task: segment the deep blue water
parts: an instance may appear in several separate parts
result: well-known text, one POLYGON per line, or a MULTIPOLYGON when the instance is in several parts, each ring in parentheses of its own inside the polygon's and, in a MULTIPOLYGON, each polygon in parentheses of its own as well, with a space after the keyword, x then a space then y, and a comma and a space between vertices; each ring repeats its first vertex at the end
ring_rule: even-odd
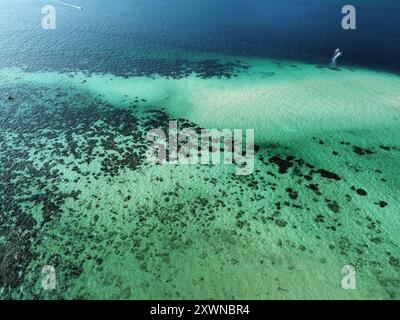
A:
MULTIPOLYGON (((48 0, 0 0, 0 67, 25 66, 30 69, 86 69, 94 71, 106 71, 123 74, 135 66, 137 59, 147 58, 159 49, 173 57, 179 52, 192 51, 212 52, 237 55, 294 59, 314 63, 327 63, 335 48, 340 47, 345 53, 339 62, 351 65, 359 65, 400 71, 400 1, 396 0, 294 0, 82 0, 66 1, 84 7, 83 12, 48 0), (357 8, 357 30, 345 30, 341 28, 341 6, 352 3, 357 8), (57 10, 57 29, 52 31, 42 29, 40 23, 42 18, 41 9, 44 4, 53 4, 57 10)), ((144 59, 139 63, 150 63, 144 59)))

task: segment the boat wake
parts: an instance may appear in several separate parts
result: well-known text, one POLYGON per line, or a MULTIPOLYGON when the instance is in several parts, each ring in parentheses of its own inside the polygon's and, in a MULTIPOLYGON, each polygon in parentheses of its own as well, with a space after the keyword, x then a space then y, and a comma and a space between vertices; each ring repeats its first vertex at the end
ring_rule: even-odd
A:
POLYGON ((62 1, 56 0, 56 2, 60 3, 65 5, 79 10, 83 10, 83 8, 72 4, 67 3, 62 1))

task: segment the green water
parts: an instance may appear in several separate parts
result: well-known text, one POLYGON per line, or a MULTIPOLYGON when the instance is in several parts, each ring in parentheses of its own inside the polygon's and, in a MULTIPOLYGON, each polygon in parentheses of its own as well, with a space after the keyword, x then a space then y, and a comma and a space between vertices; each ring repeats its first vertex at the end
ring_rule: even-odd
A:
POLYGON ((137 76, 127 78, 104 74, 37 72, 30 73, 17 69, 0 69, 1 94, 15 96, 13 101, 0 101, 0 152, 2 187, 5 191, 1 199, 8 210, 2 222, 9 227, 0 238, 2 287, 0 297, 22 298, 211 299, 295 299, 301 298, 352 299, 383 299, 400 297, 400 232, 396 217, 399 211, 400 131, 400 80, 399 75, 365 69, 342 68, 337 70, 291 61, 251 59, 224 56, 219 58, 224 61, 240 60, 251 67, 246 71, 238 71, 235 78, 213 77, 205 79, 195 74, 179 79, 137 76), (254 128, 257 149, 253 176, 236 176, 234 165, 208 166, 167 165, 151 166, 144 159, 146 133, 154 127, 163 126, 171 119, 178 119, 178 123, 205 128, 254 128), (341 287, 342 267, 351 264, 357 269, 357 290, 345 290, 341 287), (57 286, 53 291, 43 291, 41 270, 44 265, 52 265, 56 268, 57 286))

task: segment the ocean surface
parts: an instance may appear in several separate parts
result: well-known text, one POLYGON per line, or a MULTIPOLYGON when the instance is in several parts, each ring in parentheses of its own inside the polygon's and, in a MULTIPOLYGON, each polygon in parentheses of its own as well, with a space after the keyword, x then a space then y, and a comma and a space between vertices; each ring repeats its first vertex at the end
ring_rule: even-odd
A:
POLYGON ((0 0, 0 299, 400 299, 400 157, 400 22, 400 3, 396 1, 352 0, 357 10, 357 30, 341 29, 341 9, 347 1, 287 0, 70 0, 84 10, 79 10, 56 1, 0 0), (169 121, 177 121, 180 128, 255 129, 255 152, 254 174, 242 177, 235 174, 236 165, 150 165, 146 160, 147 134, 151 129, 168 127, 169 121), (56 8, 56 30, 41 29, 42 7, 49 4, 56 8), (350 265, 355 268, 356 290, 343 289, 343 268, 350 265), (335 48, 343 50, 336 69, 328 67, 335 48), (50 290, 46 279, 55 274, 55 287, 50 290))

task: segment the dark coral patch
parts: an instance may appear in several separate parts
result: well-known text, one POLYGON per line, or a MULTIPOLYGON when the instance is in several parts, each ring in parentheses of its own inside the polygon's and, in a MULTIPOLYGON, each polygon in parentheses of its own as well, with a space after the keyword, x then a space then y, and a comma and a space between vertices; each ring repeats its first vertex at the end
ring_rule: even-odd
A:
POLYGON ((364 148, 357 146, 353 146, 353 152, 359 155, 367 155, 374 154, 374 151, 373 151, 369 149, 364 148))

